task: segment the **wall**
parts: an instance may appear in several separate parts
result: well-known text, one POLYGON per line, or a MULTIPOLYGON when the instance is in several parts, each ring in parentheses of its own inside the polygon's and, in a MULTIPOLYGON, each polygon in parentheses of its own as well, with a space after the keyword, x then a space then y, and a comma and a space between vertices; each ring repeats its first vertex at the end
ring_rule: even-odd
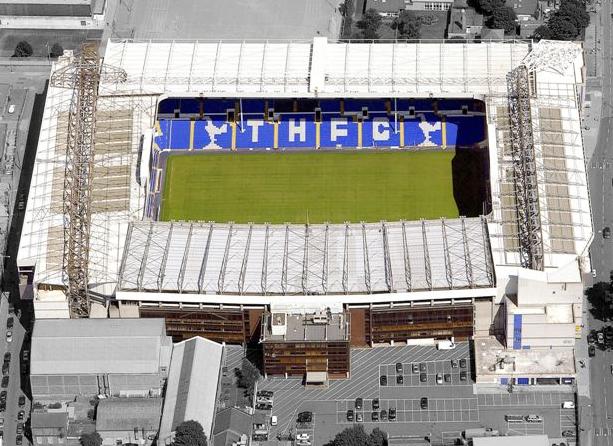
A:
POLYGON ((17 16, 52 16, 87 17, 91 17, 92 13, 90 4, 75 5, 65 4, 59 4, 51 5, 41 1, 37 3, 35 2, 24 4, 14 4, 9 1, 7 2, 0 2, 0 15, 17 16))

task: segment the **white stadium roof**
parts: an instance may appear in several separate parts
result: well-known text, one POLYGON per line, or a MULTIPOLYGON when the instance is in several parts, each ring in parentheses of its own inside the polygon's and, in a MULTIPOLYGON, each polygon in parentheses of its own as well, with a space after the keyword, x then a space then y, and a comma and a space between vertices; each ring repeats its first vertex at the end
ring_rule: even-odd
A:
MULTIPOLYGON (((475 97, 486 101, 490 150, 490 183, 493 209, 487 221, 494 266, 519 266, 519 259, 508 118, 507 74, 526 59, 535 70, 531 103, 545 269, 555 269, 584 256, 593 236, 579 114, 583 63, 579 44, 566 42, 399 43, 340 43, 317 37, 311 41, 245 41, 197 42, 109 41, 103 63, 125 69, 128 81, 120 84, 101 83, 96 144, 97 165, 90 256, 90 281, 100 293, 114 295, 129 224, 143 219, 144 189, 135 182, 141 134, 154 126, 156 106, 160 96, 313 97, 475 97), (568 63, 561 63, 557 53, 564 53, 568 63)), ((62 285, 63 218, 62 197, 65 159, 63 145, 67 129, 66 118, 73 92, 49 87, 18 255, 18 266, 22 269, 34 268, 34 284, 62 285)), ((144 291, 121 291, 122 299, 131 294, 138 301, 148 289, 159 291, 157 272, 128 273, 128 261, 122 271, 122 287, 140 288, 144 291)), ((386 288, 378 270, 371 282, 371 291, 386 288)), ((447 286, 444 259, 433 273, 447 286)), ((167 254, 174 266, 185 252, 167 254)), ((68 62, 63 58, 54 65, 54 70, 68 62)), ((146 228, 148 223, 135 223, 134 228, 146 228)), ((369 291, 356 285, 355 292, 369 291)), ((291 291, 300 293, 301 283, 291 291)), ((364 282, 356 275, 355 284, 364 282)))

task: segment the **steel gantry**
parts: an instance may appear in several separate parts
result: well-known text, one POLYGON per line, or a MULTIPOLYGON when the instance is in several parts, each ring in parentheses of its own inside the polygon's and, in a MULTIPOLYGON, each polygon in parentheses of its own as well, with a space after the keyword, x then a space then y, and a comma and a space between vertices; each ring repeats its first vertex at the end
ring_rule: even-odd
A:
POLYGON ((96 109, 99 84, 103 76, 105 82, 125 82, 127 76, 124 70, 100 65, 97 44, 87 43, 81 47, 80 54, 70 63, 54 72, 51 77, 50 83, 52 87, 73 89, 72 98, 69 111, 68 128, 65 152, 66 157, 63 198, 64 242, 62 273, 67 292, 70 314, 74 318, 88 317, 90 309, 89 276, 89 260, 91 217, 91 202, 94 159, 94 143, 96 124, 96 109))

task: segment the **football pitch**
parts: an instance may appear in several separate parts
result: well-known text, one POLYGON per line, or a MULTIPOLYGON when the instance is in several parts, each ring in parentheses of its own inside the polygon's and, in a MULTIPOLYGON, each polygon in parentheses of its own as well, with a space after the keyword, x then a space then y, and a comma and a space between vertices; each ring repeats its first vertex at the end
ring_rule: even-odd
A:
POLYGON ((193 220, 244 223, 317 223, 368 222, 459 217, 459 212, 453 195, 452 162, 456 151, 356 151, 326 151, 227 153, 171 154, 166 161, 160 220, 193 220))

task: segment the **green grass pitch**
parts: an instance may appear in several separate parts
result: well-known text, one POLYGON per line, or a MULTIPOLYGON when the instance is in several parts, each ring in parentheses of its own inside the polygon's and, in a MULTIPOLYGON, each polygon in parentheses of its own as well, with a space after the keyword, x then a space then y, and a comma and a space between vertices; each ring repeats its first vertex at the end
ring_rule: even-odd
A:
POLYGON ((195 220, 244 223, 279 223, 366 222, 459 217, 459 211, 453 196, 452 169, 453 150, 441 151, 387 151, 356 150, 340 152, 284 152, 172 154, 167 158, 160 220, 195 220))

